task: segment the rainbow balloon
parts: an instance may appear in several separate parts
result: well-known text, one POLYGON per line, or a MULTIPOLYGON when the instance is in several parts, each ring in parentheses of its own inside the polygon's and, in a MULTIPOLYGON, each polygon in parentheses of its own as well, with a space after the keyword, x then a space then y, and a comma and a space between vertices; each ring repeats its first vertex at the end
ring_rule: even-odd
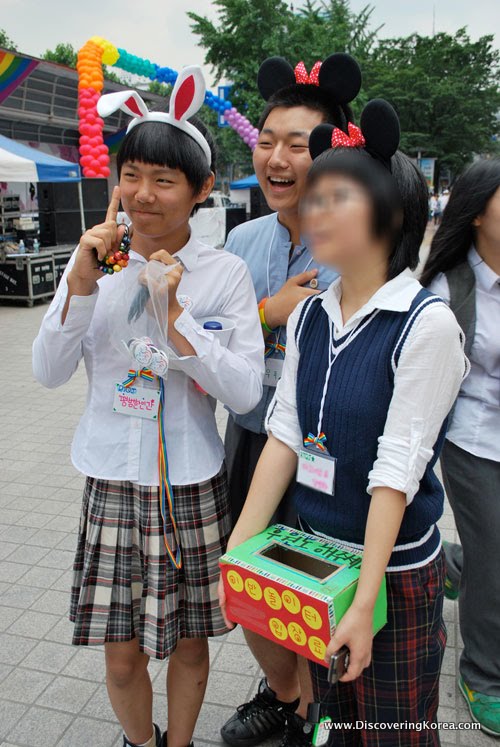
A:
MULTIPOLYGON (((103 64, 113 66, 130 73, 146 77, 153 81, 168 84, 175 83, 178 73, 173 69, 160 66, 150 61, 131 54, 125 50, 117 48, 109 41, 99 36, 94 36, 85 43, 78 53, 77 64, 79 97, 78 102, 80 163, 85 177, 107 177, 110 173, 108 148, 103 139, 103 120, 99 117, 96 107, 104 85, 103 64)), ((218 113, 222 114, 232 128, 253 151, 257 143, 258 131, 245 116, 238 112, 231 102, 223 99, 207 90, 205 97, 205 104, 218 113)))

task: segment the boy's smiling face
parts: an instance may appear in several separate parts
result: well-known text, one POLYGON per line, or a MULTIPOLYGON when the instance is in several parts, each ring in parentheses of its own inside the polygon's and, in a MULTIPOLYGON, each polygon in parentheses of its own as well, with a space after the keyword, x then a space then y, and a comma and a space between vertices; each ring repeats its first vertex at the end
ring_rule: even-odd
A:
POLYGON ((298 211, 299 203, 305 188, 306 175, 312 162, 308 146, 310 133, 316 126, 324 121, 322 113, 304 106, 288 107, 276 107, 269 114, 260 133, 253 157, 253 162, 257 178, 269 207, 281 213, 298 211))
POLYGON ((158 165, 148 164, 138 161, 128 161, 123 164, 120 177, 121 200, 125 211, 132 221, 135 234, 155 238, 174 234, 187 225, 193 208, 196 204, 201 203, 207 198, 213 187, 214 176, 208 178, 201 192, 197 195, 193 194, 193 189, 182 171, 158 165))

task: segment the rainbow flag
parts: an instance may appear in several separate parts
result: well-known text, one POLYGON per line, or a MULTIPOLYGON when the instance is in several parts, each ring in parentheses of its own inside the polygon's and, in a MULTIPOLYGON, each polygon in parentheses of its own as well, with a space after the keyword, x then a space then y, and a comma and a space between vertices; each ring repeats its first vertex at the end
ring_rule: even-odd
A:
POLYGON ((126 128, 124 128, 110 135, 109 135, 104 138, 104 143, 108 146, 109 154, 111 155, 117 153, 126 133, 126 128))
POLYGON ((38 61, 19 56, 13 53, 5 51, 0 51, 0 103, 2 103, 24 80, 38 65, 38 61))

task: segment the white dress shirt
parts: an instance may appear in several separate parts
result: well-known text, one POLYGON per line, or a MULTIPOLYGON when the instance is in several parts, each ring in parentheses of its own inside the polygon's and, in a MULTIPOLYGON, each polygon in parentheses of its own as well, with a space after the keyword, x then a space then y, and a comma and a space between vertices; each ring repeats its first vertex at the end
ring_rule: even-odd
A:
MULTIPOLYGON (((402 348, 398 364, 394 372, 394 390, 383 434, 379 438, 377 458, 367 478, 367 491, 371 495, 374 488, 380 486, 389 487, 405 493, 408 505, 418 491, 420 481, 433 454, 433 449, 443 422, 452 406, 469 365, 463 351, 463 337, 454 316, 444 303, 434 303, 423 310, 414 323, 402 348)), ((288 342, 283 374, 276 391, 266 424, 267 430, 297 453, 303 446, 303 438, 298 419, 296 401, 296 388, 299 354, 295 341, 295 330, 301 313, 302 301, 289 318, 287 333, 288 342)), ((332 321, 335 340, 356 329, 362 320, 376 309, 403 312, 408 311, 413 300, 422 287, 407 271, 382 286, 344 325, 340 306, 341 294, 341 278, 336 279, 323 295, 322 305, 332 321)))
MULTIPOLYGON (((164 417, 170 477, 173 485, 195 484, 209 479, 220 470, 224 457, 224 448, 218 432, 214 411, 216 398, 238 413, 248 412, 261 400, 264 369, 264 345, 253 284, 245 262, 229 253, 212 248, 191 237, 188 243, 174 255, 185 267, 177 293, 188 298, 189 311, 185 308, 175 324, 176 330, 187 339, 196 352, 194 356, 179 356, 169 349, 172 364, 165 385, 164 417), (205 330, 195 319, 212 316, 224 317, 234 322, 235 326, 227 347, 223 346, 215 333, 205 330), (194 381, 210 395, 206 396, 196 389, 194 381)), ((158 422, 112 412, 115 384, 123 381, 134 360, 120 355, 111 343, 108 325, 108 309, 119 290, 118 276, 104 274, 95 293, 86 297, 72 296, 64 326, 60 318, 67 296, 67 274, 74 260, 75 252, 43 321, 33 347, 33 368, 36 379, 47 387, 57 387, 69 380, 83 356, 89 381, 86 408, 75 433, 72 448, 72 462, 84 475, 109 480, 133 481, 143 485, 158 485, 158 422)), ((144 257, 131 250, 128 269, 146 261, 144 257)), ((157 384, 138 380, 140 386, 157 389, 157 384)))
MULTIPOLYGON (((475 336, 470 355, 471 371, 461 388, 454 413, 453 419, 447 438, 457 446, 478 457, 500 462, 500 278, 481 258, 473 246, 468 252, 468 261, 474 273, 476 282, 476 323, 475 336)), ((429 289, 439 295, 449 304, 450 296, 448 281, 444 274, 439 274, 431 284, 429 289)))

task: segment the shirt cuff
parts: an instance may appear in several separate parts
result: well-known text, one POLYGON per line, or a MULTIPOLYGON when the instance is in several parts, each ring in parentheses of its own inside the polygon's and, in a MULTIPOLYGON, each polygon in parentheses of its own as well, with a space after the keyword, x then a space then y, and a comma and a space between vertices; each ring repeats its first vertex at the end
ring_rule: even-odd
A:
POLYGON ((419 489, 421 480, 428 464, 433 456, 433 450, 422 445, 425 424, 423 419, 415 418, 411 420, 410 440, 406 441, 388 436, 379 437, 378 457, 368 477, 369 481, 367 491, 371 496, 375 487, 388 487, 406 494, 406 506, 411 503, 419 489))
POLYGON ((61 297, 56 317, 59 330, 66 334, 79 332, 84 333, 87 331, 93 315, 99 294, 98 285, 92 294, 84 296, 73 295, 71 296, 64 324, 62 324, 62 314, 67 298, 67 293, 61 297))
POLYGON ((197 357, 201 359, 207 356, 214 341, 214 336, 210 331, 206 330, 199 324, 195 320, 190 313, 184 309, 174 323, 175 330, 189 342, 196 352, 197 356, 180 356, 174 353, 175 358, 180 361, 187 360, 197 357))

